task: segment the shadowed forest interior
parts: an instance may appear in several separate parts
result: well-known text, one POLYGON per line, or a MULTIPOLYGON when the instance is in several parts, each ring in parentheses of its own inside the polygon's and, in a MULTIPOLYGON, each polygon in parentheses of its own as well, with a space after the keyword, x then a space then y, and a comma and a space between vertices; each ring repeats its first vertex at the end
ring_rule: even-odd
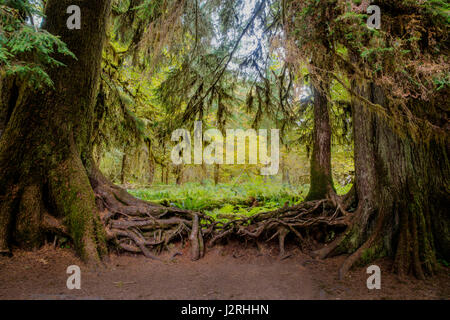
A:
POLYGON ((216 244, 268 242, 277 248, 280 258, 288 257, 288 244, 319 260, 343 254, 347 257, 336 272, 342 279, 353 266, 365 266, 381 258, 391 259, 394 273, 425 279, 448 267, 450 259, 449 200, 449 120, 448 1, 281 0, 0 0, 0 253, 9 256, 17 249, 36 249, 48 242, 73 249, 82 260, 97 265, 111 252, 140 254, 158 261, 162 252, 173 252, 174 243, 188 247, 193 261, 203 258, 216 244), (228 137, 238 129, 245 133, 243 140, 228 137))

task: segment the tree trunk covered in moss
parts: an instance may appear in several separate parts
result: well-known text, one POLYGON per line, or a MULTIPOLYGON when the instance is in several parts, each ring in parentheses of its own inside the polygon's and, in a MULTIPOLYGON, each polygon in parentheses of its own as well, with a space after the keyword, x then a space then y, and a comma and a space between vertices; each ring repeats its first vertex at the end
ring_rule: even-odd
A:
POLYGON ((0 124, 0 137, 5 130, 8 122, 14 109, 16 103, 19 96, 20 87, 17 81, 15 76, 6 76, 4 70, 0 70, 0 124))
POLYGON ((127 153, 129 148, 125 147, 124 152, 122 159, 121 172, 120 180, 122 185, 123 185, 127 182, 128 170, 128 162, 129 162, 127 153))
POLYGON ((169 184, 170 167, 170 164, 166 163, 165 167, 164 165, 163 178, 163 183, 167 185, 169 184))
POLYGON ((175 165, 173 168, 173 170, 176 182, 177 185, 181 185, 183 182, 184 165, 182 164, 180 165, 175 165))
POLYGON ((54 83, 54 89, 38 92, 22 86, 14 108, 5 131, 0 140, 0 235, 0 251, 9 252, 11 245, 18 245, 22 247, 35 247, 41 244, 47 231, 55 229, 64 229, 72 236, 76 249, 83 259, 96 262, 106 250, 103 227, 100 223, 93 190, 89 178, 95 166, 92 160, 92 145, 91 141, 95 101, 97 95, 103 45, 105 39, 107 18, 110 10, 110 0, 48 0, 46 7, 46 16, 43 28, 51 33, 59 36, 76 56, 77 60, 67 57, 56 57, 67 66, 48 70, 50 76, 54 83), (81 30, 69 30, 66 25, 67 16, 67 7, 74 4, 82 7, 81 30))
POLYGON ((314 118, 313 141, 313 149, 310 168, 310 190, 305 200, 307 201, 327 198, 332 193, 334 193, 334 189, 332 177, 331 162, 331 130, 329 114, 328 100, 325 93, 328 88, 324 88, 321 90, 313 88, 314 96, 314 118))
POLYGON ((220 183, 220 165, 216 164, 214 166, 214 184, 217 185, 220 183))
POLYGON ((155 161, 154 156, 152 150, 152 144, 150 139, 147 140, 148 156, 148 165, 149 173, 148 184, 151 185, 152 185, 154 181, 155 169, 155 161))
POLYGON ((161 178, 160 180, 161 184, 164 184, 164 178, 165 174, 164 173, 164 168, 165 168, 162 164, 161 167, 161 178))
POLYGON ((289 167, 287 161, 287 155, 285 154, 282 155, 281 164, 282 180, 282 184, 285 185, 289 185, 291 184, 290 180, 290 176, 289 167))
MULTIPOLYGON (((448 135, 428 141, 415 141, 406 133, 401 135, 388 124, 386 120, 368 109, 359 100, 355 99, 353 105, 355 148, 356 187, 357 209, 352 216, 352 226, 341 239, 334 253, 353 253, 341 268, 341 276, 356 262, 367 263, 377 258, 387 255, 394 257, 394 270, 401 275, 412 273, 417 277, 422 279, 427 275, 432 275, 437 269, 437 256, 448 260, 450 256, 450 244, 449 233, 450 221, 448 211, 450 204, 448 192, 450 166, 448 157, 449 151, 449 142, 448 135)), ((382 106, 386 105, 385 95, 379 87, 369 83, 353 83, 354 90, 363 97, 382 106)), ((412 100, 411 109, 418 113, 429 107, 412 100)))

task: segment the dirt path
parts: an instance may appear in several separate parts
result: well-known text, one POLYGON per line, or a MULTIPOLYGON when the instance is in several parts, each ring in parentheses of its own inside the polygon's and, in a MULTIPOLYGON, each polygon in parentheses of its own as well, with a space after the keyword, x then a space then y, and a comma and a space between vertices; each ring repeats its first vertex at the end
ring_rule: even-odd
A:
POLYGON ((122 256, 112 255, 104 268, 95 270, 83 265, 68 249, 55 249, 48 246, 38 251, 32 252, 16 251, 13 258, 0 257, 0 299, 232 299, 273 299, 277 300, 296 299, 401 299, 406 298, 449 299, 449 277, 447 271, 427 282, 410 279, 401 283, 392 275, 383 276, 383 290, 369 291, 366 287, 366 278, 365 269, 354 270, 345 281, 337 280, 335 271, 340 261, 336 259, 322 261, 314 260, 296 251, 290 258, 280 261, 273 250, 263 254, 252 248, 247 250, 234 246, 220 247, 209 251, 205 258, 196 262, 190 262, 188 251, 169 263, 149 260, 141 256, 122 256), (66 267, 74 264, 80 266, 82 271, 82 290, 67 290, 66 285, 67 276, 66 267))

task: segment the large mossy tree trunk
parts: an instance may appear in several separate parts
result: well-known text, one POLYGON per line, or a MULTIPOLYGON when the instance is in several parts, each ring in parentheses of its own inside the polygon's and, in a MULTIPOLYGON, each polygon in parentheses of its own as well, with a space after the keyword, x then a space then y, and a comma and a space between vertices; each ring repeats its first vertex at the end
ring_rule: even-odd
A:
POLYGON ((93 190, 89 178, 95 167, 92 160, 91 143, 94 109, 98 88, 103 45, 105 39, 107 19, 110 11, 110 0, 78 0, 48 0, 46 7, 46 16, 43 28, 51 33, 59 36, 76 56, 77 60, 67 57, 56 57, 67 66, 47 71, 54 83, 54 89, 38 92, 23 86, 18 97, 4 133, 0 139, 0 252, 9 252, 11 244, 29 248, 39 246, 42 242, 47 231, 64 229, 72 238, 77 251, 83 259, 95 262, 106 252, 104 229, 100 223, 93 190), (82 8, 81 30, 69 30, 66 25, 68 7, 75 4, 82 8))
MULTIPOLYGON (((357 209, 351 216, 351 226, 341 238, 336 240, 337 245, 333 253, 352 253, 340 270, 341 277, 356 263, 364 264, 386 255, 394 257, 394 270, 401 276, 411 273, 421 279, 433 274, 437 269, 437 256, 448 260, 450 256, 450 244, 449 229, 450 225, 448 187, 450 179, 449 150, 449 138, 447 133, 440 137, 432 136, 430 140, 418 141, 405 132, 400 131, 382 117, 371 110, 358 99, 355 99, 353 105, 355 147, 356 189, 357 209)), ((371 83, 353 83, 354 91, 365 99, 382 106, 386 106, 385 94, 379 87, 371 83)), ((428 105, 411 100, 410 107, 416 114, 433 108, 428 105)))
POLYGON ((313 88, 314 100, 314 118, 313 141, 313 150, 311 158, 310 173, 310 190, 305 200, 307 201, 325 199, 325 198, 334 197, 335 193, 332 176, 331 161, 331 130, 329 114, 329 106, 326 94, 328 88, 317 89, 316 87, 313 88))
POLYGON ((7 76, 5 70, 0 70, 0 124, 0 138, 5 130, 15 106, 15 104, 18 98, 19 94, 20 87, 16 76, 7 76))

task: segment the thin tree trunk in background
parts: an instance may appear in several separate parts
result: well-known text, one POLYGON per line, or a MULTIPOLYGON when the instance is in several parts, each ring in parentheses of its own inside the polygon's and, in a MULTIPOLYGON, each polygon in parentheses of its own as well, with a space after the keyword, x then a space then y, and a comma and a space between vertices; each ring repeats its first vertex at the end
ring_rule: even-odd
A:
POLYGON ((127 157, 127 148, 125 148, 124 153, 122 158, 121 175, 120 180, 122 185, 124 185, 126 183, 127 171, 128 155, 127 157))
POLYGON ((281 160, 282 184, 286 185, 290 185, 290 183, 289 168, 287 165, 286 155, 284 153, 281 160))
POLYGON ((152 185, 154 181, 155 171, 155 164, 153 160, 151 159, 149 159, 149 173, 148 184, 151 185, 152 185))
POLYGON ((202 186, 208 178, 208 172, 207 167, 204 161, 201 166, 202 172, 201 181, 202 186))
POLYGON ((165 169, 164 165, 161 165, 161 182, 163 185, 165 180, 164 179, 165 175, 164 173, 165 169))
POLYGON ((310 178, 310 189, 305 201, 316 200, 327 198, 334 190, 331 166, 331 128, 330 124, 328 100, 325 93, 313 87, 314 99, 314 119, 313 142, 313 152, 311 157, 310 178))
POLYGON ((174 167, 174 172, 176 180, 176 183, 177 185, 181 185, 183 182, 183 174, 184 168, 183 164, 175 166, 174 167))
POLYGON ((148 184, 151 185, 153 184, 155 173, 155 163, 152 151, 151 141, 149 139, 147 144, 148 150, 148 163, 149 175, 148 184))
POLYGON ((283 172, 282 183, 286 185, 290 185, 291 184, 290 182, 289 169, 285 167, 284 169, 283 167, 283 172))
POLYGON ((164 182, 167 186, 169 183, 170 167, 170 165, 168 164, 166 164, 165 171, 164 180, 164 182))
POLYGON ((218 164, 214 164, 214 184, 217 185, 219 184, 220 180, 220 165, 218 164))

